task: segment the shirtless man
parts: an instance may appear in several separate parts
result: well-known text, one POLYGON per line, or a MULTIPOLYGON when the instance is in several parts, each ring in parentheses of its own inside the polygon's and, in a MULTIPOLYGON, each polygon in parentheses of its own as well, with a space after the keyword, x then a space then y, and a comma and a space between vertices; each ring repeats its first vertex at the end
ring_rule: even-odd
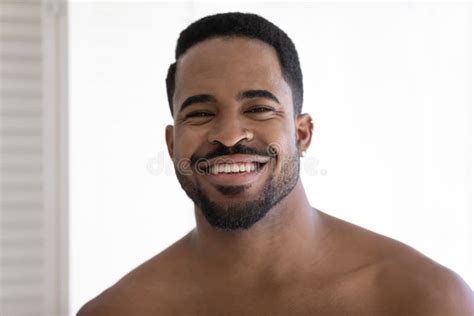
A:
POLYGON ((292 42, 282 30, 261 17, 251 14, 229 13, 206 17, 192 24, 180 34, 176 51, 176 63, 170 66, 167 80, 168 96, 175 126, 166 126, 166 139, 170 157, 174 160, 176 174, 183 189, 195 204, 196 228, 167 249, 141 265, 83 307, 77 315, 143 316, 156 315, 473 315, 473 293, 459 276, 404 244, 340 220, 311 207, 299 176, 299 158, 310 145, 313 127, 311 115, 301 113, 303 89, 301 71, 296 50, 292 42))

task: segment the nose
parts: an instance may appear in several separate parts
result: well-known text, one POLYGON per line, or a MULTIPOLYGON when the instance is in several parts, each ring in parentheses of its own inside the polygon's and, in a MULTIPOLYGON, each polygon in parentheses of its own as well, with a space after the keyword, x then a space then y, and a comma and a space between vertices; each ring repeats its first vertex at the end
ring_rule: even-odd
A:
POLYGON ((213 127, 209 132, 208 136, 208 140, 210 143, 219 142, 227 147, 231 147, 243 140, 250 141, 252 140, 254 136, 251 129, 244 127, 242 123, 237 117, 230 115, 226 116, 228 117, 216 120, 213 127))

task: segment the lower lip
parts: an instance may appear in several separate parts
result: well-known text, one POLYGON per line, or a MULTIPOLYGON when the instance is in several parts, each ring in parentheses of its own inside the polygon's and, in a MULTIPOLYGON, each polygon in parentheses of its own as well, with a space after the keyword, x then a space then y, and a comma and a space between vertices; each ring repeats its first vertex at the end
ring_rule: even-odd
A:
POLYGON ((249 184, 257 180, 258 176, 262 174, 267 165, 266 164, 257 169, 251 172, 231 173, 207 174, 205 175, 209 180, 211 182, 218 185, 244 185, 249 184))

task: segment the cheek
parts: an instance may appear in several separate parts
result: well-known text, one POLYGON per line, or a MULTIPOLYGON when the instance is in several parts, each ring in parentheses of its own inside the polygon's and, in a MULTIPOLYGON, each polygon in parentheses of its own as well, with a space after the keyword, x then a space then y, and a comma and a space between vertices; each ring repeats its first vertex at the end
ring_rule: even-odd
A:
POLYGON ((280 129, 279 132, 278 137, 274 137, 273 143, 278 147, 278 158, 276 162, 276 170, 281 170, 285 169, 289 166, 293 166, 299 157, 296 140, 296 135, 294 131, 289 128, 284 129, 280 129))
POLYGON ((267 137, 265 139, 267 143, 277 147, 279 153, 281 150, 281 155, 288 155, 289 152, 293 152, 296 141, 296 135, 294 129, 291 128, 290 124, 281 124, 268 129, 262 133, 263 137, 267 137))
POLYGON ((183 156, 189 155, 193 153, 198 148, 206 141, 206 134, 203 130, 187 128, 185 129, 180 129, 176 131, 175 136, 175 146, 174 144, 176 154, 183 156))

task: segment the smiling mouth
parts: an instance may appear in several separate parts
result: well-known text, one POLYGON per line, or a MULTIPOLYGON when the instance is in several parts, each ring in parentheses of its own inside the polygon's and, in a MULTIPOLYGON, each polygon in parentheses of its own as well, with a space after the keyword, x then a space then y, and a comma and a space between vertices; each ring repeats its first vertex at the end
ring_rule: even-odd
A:
POLYGON ((229 155, 221 156, 210 159, 203 159, 196 163, 195 168, 198 174, 214 176, 254 174, 262 169, 272 158, 267 156, 234 154, 235 155, 229 155))
POLYGON ((248 173, 259 172, 268 162, 242 162, 240 163, 219 163, 208 167, 200 168, 201 172, 212 175, 229 174, 243 174, 248 173))

